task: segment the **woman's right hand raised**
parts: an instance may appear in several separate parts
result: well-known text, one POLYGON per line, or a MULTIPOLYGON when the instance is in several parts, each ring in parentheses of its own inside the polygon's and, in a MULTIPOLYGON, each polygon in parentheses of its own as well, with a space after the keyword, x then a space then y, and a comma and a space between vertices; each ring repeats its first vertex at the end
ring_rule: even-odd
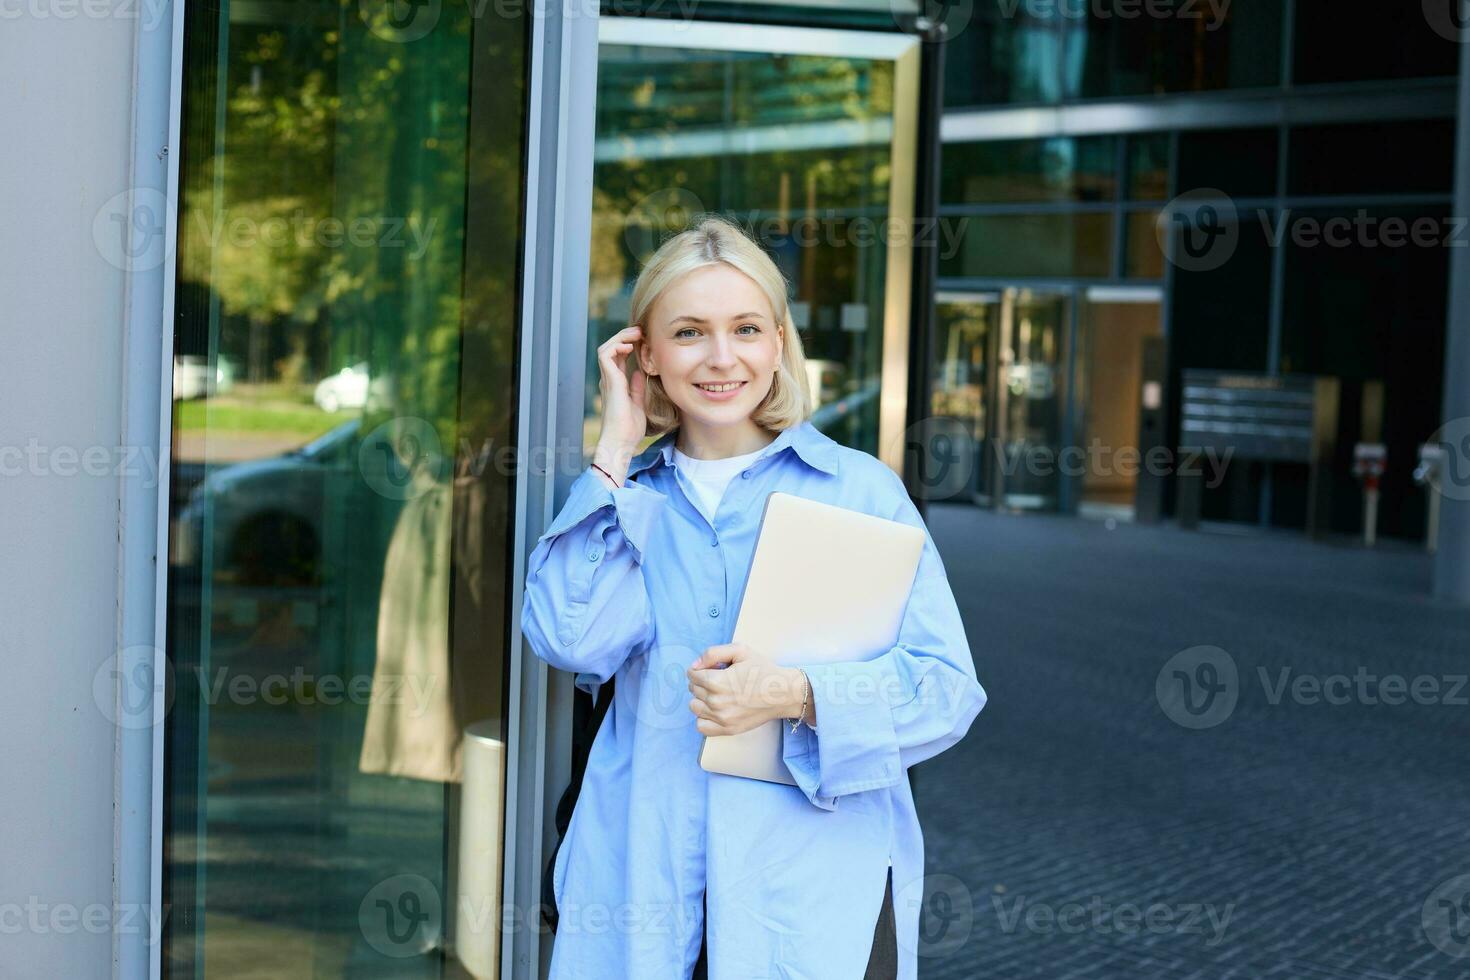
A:
POLYGON ((603 407, 601 431, 593 460, 622 484, 633 455, 646 434, 645 396, 647 379, 635 358, 631 380, 625 367, 642 337, 640 327, 630 326, 615 334, 599 346, 597 356, 600 369, 600 389, 603 407))

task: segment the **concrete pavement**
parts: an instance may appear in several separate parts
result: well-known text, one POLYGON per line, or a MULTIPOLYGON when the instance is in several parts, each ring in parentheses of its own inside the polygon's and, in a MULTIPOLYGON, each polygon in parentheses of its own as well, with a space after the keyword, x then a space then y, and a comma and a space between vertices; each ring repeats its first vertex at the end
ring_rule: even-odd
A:
POLYGON ((965 741, 913 772, 926 837, 929 881, 919 975, 927 980, 990 978, 1470 978, 1470 612, 1429 599, 1430 560, 1421 552, 1393 544, 1371 553, 1349 543, 1317 544, 1290 533, 1232 534, 1101 523, 1060 516, 1007 516, 946 504, 930 506, 928 520, 956 593, 989 702, 965 741))

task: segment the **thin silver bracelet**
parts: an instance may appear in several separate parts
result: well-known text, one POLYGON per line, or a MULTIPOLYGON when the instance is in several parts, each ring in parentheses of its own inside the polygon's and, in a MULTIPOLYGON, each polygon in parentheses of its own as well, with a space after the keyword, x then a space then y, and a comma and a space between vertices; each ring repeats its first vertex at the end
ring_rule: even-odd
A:
POLYGON ((796 733, 803 720, 811 691, 811 685, 809 677, 802 670, 801 672, 805 682, 803 686, 803 699, 800 711, 792 722, 791 732, 796 733))

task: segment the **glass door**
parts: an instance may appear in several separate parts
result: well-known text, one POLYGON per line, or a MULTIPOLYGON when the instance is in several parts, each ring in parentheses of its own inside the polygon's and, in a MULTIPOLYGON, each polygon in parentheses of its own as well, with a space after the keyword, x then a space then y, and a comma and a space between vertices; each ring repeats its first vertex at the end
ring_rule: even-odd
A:
POLYGON ((980 292, 942 291, 936 294, 935 372, 931 403, 934 416, 954 420, 970 434, 971 500, 977 505, 1022 510, 1054 510, 1063 507, 1067 395, 1066 376, 1073 301, 1070 290, 1044 290, 1008 286, 980 292))
POLYGON ((965 431, 968 443, 939 455, 967 468, 964 498, 982 506, 994 505, 993 483, 999 470, 991 431, 996 401, 996 366, 1002 306, 1001 291, 972 293, 941 292, 936 295, 935 365, 930 409, 936 418, 959 422, 959 427, 946 426, 947 431, 965 431))
POLYGON ((718 212, 741 223, 769 248, 792 287, 792 315, 805 349, 816 406, 813 423, 837 440, 899 464, 903 449, 918 81, 918 44, 912 37, 869 32, 604 17, 600 32, 587 410, 589 447, 600 415, 595 347, 626 324, 632 285, 640 268, 659 243, 702 212, 718 212))
POLYGON ((941 291, 936 294, 935 370, 931 401, 933 416, 954 421, 970 435, 969 463, 973 476, 968 497, 977 505, 1018 510, 1057 510, 1067 506, 1066 474, 1071 460, 1063 451, 1071 435, 1067 422, 1069 399, 1067 379, 1074 299, 1071 289, 1039 289, 1005 286, 979 292, 941 291))
POLYGON ((186 6, 167 626, 174 692, 166 723, 164 853, 165 977, 497 977, 507 653, 507 554, 514 473, 486 464, 513 436, 525 101, 526 17, 478 17, 456 0, 407 7, 375 2, 218 0, 186 6))
POLYGON ((1024 510, 1055 510, 1061 505, 1064 410, 1067 395, 1065 381, 1071 323, 1072 299, 1070 291, 1007 287, 1002 293, 996 363, 997 372, 993 438, 992 498, 1002 507, 1024 510))

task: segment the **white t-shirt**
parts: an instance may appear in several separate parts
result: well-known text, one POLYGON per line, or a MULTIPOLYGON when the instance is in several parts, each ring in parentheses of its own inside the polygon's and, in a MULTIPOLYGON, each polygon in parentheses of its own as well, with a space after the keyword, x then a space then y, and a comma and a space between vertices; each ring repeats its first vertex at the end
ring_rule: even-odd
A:
POLYGON ((738 474, 766 452, 768 446, 750 453, 719 459, 703 460, 688 456, 675 447, 672 451, 676 466, 688 476, 695 493, 694 503, 712 523, 720 501, 727 486, 738 474))
MULTIPOLYGON (((688 476, 695 493, 694 503, 712 523, 720 501, 729 483, 744 469, 766 453, 768 446, 753 452, 721 459, 703 460, 688 456, 675 447, 672 451, 676 466, 688 476)), ((808 725, 815 732, 817 726, 808 725)))

